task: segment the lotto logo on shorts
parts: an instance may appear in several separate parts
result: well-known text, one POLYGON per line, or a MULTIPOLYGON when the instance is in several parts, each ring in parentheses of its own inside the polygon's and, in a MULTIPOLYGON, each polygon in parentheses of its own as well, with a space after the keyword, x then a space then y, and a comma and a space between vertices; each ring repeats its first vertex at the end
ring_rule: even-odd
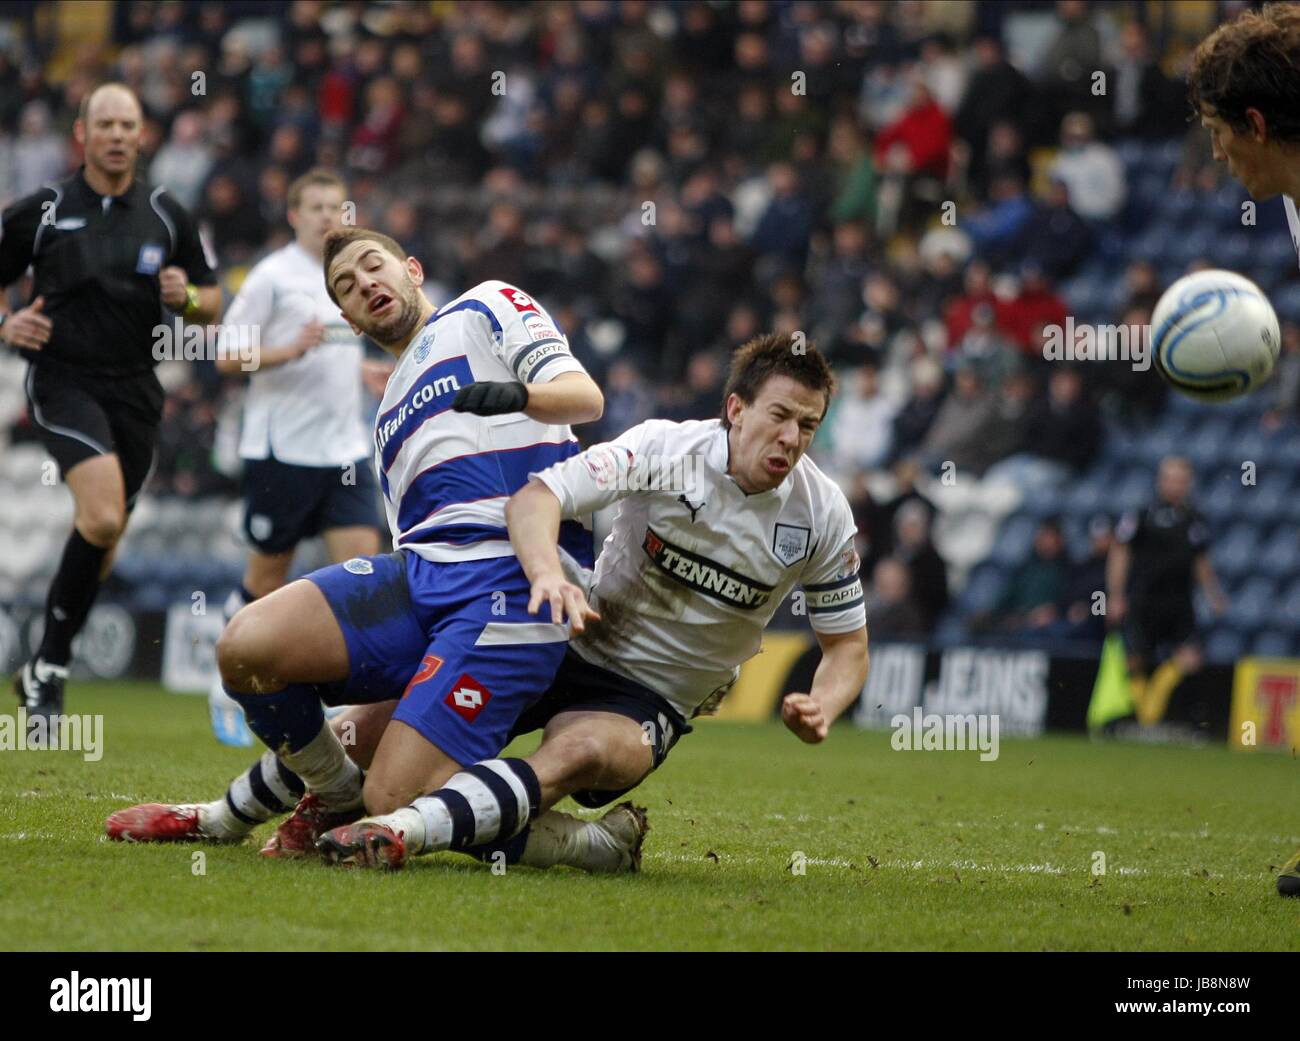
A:
POLYGON ((490 692, 481 684, 468 674, 463 674, 454 684, 445 701, 448 706, 468 722, 473 722, 491 698, 490 692))

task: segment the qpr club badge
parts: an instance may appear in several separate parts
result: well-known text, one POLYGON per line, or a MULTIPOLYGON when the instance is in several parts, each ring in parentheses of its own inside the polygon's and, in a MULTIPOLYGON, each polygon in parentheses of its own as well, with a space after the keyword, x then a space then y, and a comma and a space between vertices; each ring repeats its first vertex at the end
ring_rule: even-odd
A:
POLYGON ((775 555, 785 566, 790 566, 803 559, 807 555, 810 539, 810 528, 782 523, 776 523, 774 530, 772 548, 775 555))

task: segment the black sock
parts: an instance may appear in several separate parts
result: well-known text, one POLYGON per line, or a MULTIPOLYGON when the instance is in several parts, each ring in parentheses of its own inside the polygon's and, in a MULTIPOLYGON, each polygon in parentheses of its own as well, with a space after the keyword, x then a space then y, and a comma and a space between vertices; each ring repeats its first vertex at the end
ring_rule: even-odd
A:
POLYGON ((37 656, 48 664, 66 666, 71 656, 71 642, 83 625, 100 587, 100 570, 109 549, 93 546, 74 528, 66 544, 58 570, 51 584, 46 605, 44 636, 37 656))

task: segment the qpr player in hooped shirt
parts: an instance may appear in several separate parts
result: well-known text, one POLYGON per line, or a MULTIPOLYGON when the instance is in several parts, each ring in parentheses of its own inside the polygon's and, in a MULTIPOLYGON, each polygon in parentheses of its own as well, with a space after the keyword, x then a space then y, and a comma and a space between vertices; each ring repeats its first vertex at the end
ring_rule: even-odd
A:
MULTIPOLYGON (((395 552, 355 558, 320 570, 244 607, 228 624, 216 649, 226 692, 243 707, 250 730, 271 749, 214 803, 131 806, 106 821, 109 837, 151 840, 182 837, 236 839, 306 790, 290 835, 282 829, 268 842, 267 854, 306 852, 319 829, 370 812, 387 812, 442 784, 466 763, 525 820, 539 797, 537 779, 521 760, 495 759, 520 713, 546 690, 566 650, 567 627, 527 612, 530 586, 513 552, 503 516, 506 500, 536 472, 579 453, 568 423, 599 419, 604 400, 548 314, 524 292, 500 281, 487 281, 435 311, 420 290, 424 270, 393 239, 375 232, 351 227, 328 235, 323 256, 326 288, 355 332, 365 334, 398 359, 375 421, 375 459, 395 552), (322 707, 401 698, 364 777, 324 718, 322 707)), ((592 564, 591 529, 575 521, 561 535, 563 557, 575 575, 592 564)))

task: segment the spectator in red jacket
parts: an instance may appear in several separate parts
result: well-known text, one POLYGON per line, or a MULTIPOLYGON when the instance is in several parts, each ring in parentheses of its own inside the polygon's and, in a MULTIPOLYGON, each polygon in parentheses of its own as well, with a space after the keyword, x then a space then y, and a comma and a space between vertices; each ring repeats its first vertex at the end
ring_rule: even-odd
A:
POLYGON ((886 172, 933 176, 943 180, 947 175, 952 131, 949 117, 932 97, 923 80, 918 76, 913 81, 908 104, 900 117, 883 129, 877 137, 874 146, 878 165, 886 172))
POLYGON ((952 299, 946 310, 945 319, 949 350, 955 350, 974 323, 974 310, 982 304, 996 309, 997 300, 993 292, 991 283, 992 275, 990 267, 986 262, 977 259, 970 262, 964 274, 963 292, 952 299))
POLYGON ((998 324, 1001 329, 1022 353, 1035 358, 1042 355, 1042 328, 1046 325, 1064 326, 1067 313, 1066 304, 1054 290, 1042 269, 1034 261, 1022 264, 1020 291, 1015 298, 1004 303, 999 311, 998 324))

